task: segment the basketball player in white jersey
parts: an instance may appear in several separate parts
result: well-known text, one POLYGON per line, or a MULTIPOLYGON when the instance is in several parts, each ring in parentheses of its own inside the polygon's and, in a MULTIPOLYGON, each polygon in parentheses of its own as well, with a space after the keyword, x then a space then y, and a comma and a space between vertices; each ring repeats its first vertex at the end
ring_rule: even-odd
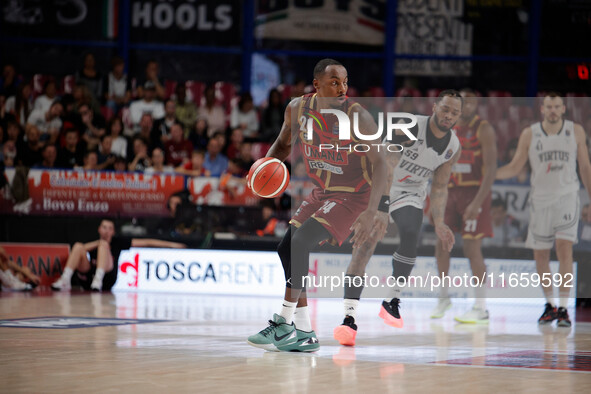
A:
POLYGON ((544 97, 541 109, 543 120, 524 129, 519 139, 517 150, 515 155, 510 163, 498 169, 496 179, 506 179, 516 176, 521 170, 528 159, 531 167, 530 218, 526 247, 533 249, 538 274, 542 278, 552 276, 549 264, 551 249, 555 242, 562 284, 559 289, 559 303, 557 308, 553 298, 554 290, 552 282, 542 288, 547 301, 544 312, 538 320, 539 324, 547 324, 557 319, 557 326, 567 327, 571 325, 566 307, 571 287, 566 287, 568 276, 573 270, 573 245, 577 240, 579 202, 578 193, 580 186, 576 171, 578 162, 581 179, 589 194, 591 187, 591 166, 589 159, 584 130, 581 126, 563 118, 565 111, 563 99, 553 92, 544 97))
MULTIPOLYGON (((400 159, 394 157, 390 160, 389 179, 390 190, 389 213, 398 227, 400 238, 400 245, 393 254, 393 277, 406 279, 410 275, 416 259, 419 233, 422 225, 424 202, 426 198, 428 182, 432 179, 430 195, 430 209, 437 235, 446 251, 450 252, 455 240, 453 233, 444 222, 444 215, 447 199, 449 181, 453 164, 458 160, 461 150, 458 138, 451 130, 460 117, 463 101, 460 93, 454 90, 444 90, 435 101, 432 116, 417 116, 417 124, 411 131, 418 138, 404 148, 400 159)), ((374 237, 353 250, 353 258, 345 274, 351 279, 345 282, 344 308, 345 316, 343 324, 335 328, 333 337, 343 345, 354 346, 357 329, 354 319, 364 285, 361 277, 364 275, 366 266, 380 238, 374 237)), ((391 294, 383 301, 379 314, 386 324, 396 327, 402 327, 403 323, 399 310, 401 288, 396 286, 391 289, 391 294)), ((391 142, 404 144, 409 139, 400 136, 400 140, 391 142)))

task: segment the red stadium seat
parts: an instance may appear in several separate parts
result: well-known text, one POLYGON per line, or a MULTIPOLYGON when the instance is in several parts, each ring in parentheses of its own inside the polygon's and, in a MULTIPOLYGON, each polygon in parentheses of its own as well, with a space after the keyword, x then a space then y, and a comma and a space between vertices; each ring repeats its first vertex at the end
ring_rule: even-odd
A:
POLYGON ((165 98, 167 98, 167 99, 171 97, 175 94, 176 86, 177 86, 177 82, 172 80, 165 80, 164 89, 165 87, 165 98))
POLYGON ((185 88, 186 86, 187 98, 188 100, 192 100, 198 108, 201 104, 205 88, 205 83, 201 82, 189 80, 190 81, 186 81, 185 88))
POLYGON ((235 100, 236 94, 236 90, 235 86, 231 83, 221 81, 215 83, 216 98, 222 106, 226 109, 226 113, 229 114, 231 111, 233 104, 238 101, 235 100))
POLYGON ((422 94, 420 90, 413 88, 401 88, 396 91, 395 96, 396 97, 422 97, 422 94))
POLYGON ((33 77, 33 89, 32 94, 33 100, 40 95, 44 94, 43 93, 44 86, 46 82, 53 79, 53 76, 49 75, 39 74, 35 74, 33 77))
POLYGON ((62 83, 63 89, 63 93, 68 94, 72 94, 75 84, 75 79, 74 75, 66 75, 63 80, 63 85, 62 83))
POLYGON ((381 87, 371 87, 369 89, 372 97, 385 97, 385 92, 383 88, 381 87))
POLYGON ((443 89, 429 89, 428 91, 427 89, 426 97, 433 98, 434 98, 438 97, 442 90, 443 89))

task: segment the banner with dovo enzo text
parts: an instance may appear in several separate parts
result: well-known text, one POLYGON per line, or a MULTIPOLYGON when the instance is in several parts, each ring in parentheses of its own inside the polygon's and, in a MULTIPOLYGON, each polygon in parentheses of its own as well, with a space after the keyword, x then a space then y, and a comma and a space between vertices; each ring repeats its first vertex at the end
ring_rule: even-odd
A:
POLYGON ((137 173, 125 173, 70 170, 41 170, 31 169, 28 176, 29 195, 32 201, 30 214, 71 215, 108 215, 135 216, 163 216, 168 215, 167 202, 171 195, 184 189, 184 177, 179 175, 161 174, 150 175, 137 173))

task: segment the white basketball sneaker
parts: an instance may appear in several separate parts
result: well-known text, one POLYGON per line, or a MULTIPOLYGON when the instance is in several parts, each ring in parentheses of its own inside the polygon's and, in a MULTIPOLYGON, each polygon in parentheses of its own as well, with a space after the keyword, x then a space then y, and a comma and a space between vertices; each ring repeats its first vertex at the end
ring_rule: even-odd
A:
POLYGON ((52 290, 59 291, 66 291, 71 290, 71 285, 70 280, 66 280, 62 275, 60 278, 51 285, 52 290))
POLYGON ((32 290, 32 286, 30 284, 20 281, 17 277, 13 275, 11 271, 9 270, 4 271, 0 270, 0 279, 3 286, 14 291, 27 291, 32 290))
POLYGON ((445 315, 446 311, 450 309, 452 305, 450 299, 448 298, 440 298, 437 305, 433 310, 430 317, 433 319, 439 319, 443 317, 445 315))
POLYGON ((102 279, 99 279, 98 276, 95 275, 91 284, 91 291, 93 291, 100 292, 102 289, 102 279))
POLYGON ((488 311, 473 306, 473 308, 460 316, 456 316, 455 319, 457 322, 467 324, 489 324, 489 315, 488 311))

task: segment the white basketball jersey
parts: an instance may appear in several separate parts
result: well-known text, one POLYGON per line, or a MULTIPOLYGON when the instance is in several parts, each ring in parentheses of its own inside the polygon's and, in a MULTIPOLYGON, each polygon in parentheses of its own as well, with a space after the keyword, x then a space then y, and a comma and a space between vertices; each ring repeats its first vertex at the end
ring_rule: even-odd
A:
POLYGON ((418 128, 417 141, 410 147, 403 149, 402 155, 398 164, 394 171, 392 184, 390 193, 391 201, 391 211, 403 206, 410 205, 422 209, 426 196, 428 183, 432 176, 434 171, 442 164, 452 159, 460 147, 459 141, 453 130, 449 143, 441 155, 431 147, 427 147, 427 141, 426 141, 429 117, 417 115, 418 128))
POLYGON ((555 135, 549 135, 544 131, 540 122, 531 125, 532 138, 529 150, 529 162, 532 169, 531 180, 531 198, 539 205, 549 204, 566 194, 579 191, 580 186, 576 171, 577 159, 577 146, 574 129, 574 122, 564 119, 562 129, 555 135))

